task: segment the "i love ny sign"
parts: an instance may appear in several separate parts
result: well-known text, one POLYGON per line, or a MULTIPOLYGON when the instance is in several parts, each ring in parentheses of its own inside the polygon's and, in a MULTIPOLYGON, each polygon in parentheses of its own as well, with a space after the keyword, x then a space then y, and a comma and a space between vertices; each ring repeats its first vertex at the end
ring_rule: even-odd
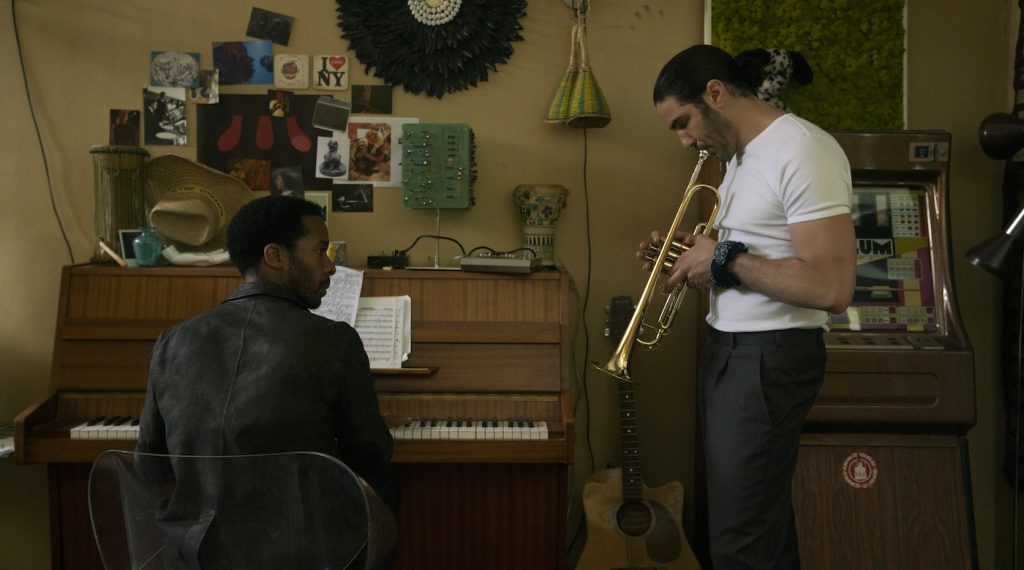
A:
POLYGON ((314 61, 314 74, 317 88, 333 90, 344 90, 348 89, 349 58, 345 55, 317 55, 314 61))

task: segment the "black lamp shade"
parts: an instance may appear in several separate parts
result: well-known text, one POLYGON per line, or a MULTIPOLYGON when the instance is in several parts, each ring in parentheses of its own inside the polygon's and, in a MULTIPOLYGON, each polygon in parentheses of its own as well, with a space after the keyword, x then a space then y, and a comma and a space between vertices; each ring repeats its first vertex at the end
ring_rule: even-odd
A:
POLYGON ((965 256, 970 263, 1002 280, 1005 280, 1016 273, 1017 264, 1021 261, 1021 244, 1008 234, 1002 233, 988 239, 976 245, 966 252, 965 256))
POLYGON ((1005 160, 1014 156, 1019 149, 1024 148, 1024 119, 1005 113, 995 113, 984 118, 979 127, 979 138, 983 151, 990 157, 997 160, 1005 160))

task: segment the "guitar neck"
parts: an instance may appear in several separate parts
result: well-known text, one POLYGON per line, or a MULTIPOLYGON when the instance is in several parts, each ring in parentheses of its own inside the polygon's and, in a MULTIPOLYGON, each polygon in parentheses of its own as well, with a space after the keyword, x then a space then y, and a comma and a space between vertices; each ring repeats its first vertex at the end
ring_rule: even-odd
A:
POLYGON ((632 382, 618 382, 619 388, 619 411, 620 439, 622 458, 622 496, 625 501, 638 500, 643 500, 643 480, 640 466, 641 462, 640 458, 638 421, 636 411, 635 395, 632 382))

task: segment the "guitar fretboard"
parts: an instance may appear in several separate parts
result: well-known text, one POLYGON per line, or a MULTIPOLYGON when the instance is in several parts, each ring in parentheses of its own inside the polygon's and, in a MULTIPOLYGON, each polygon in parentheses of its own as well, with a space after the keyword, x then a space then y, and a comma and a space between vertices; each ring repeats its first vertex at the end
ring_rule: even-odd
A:
POLYGON ((627 501, 643 499, 643 480, 640 465, 639 435, 636 409, 635 396, 632 383, 626 382, 619 382, 619 406, 620 416, 619 420, 622 457, 622 475, 623 499, 627 501))

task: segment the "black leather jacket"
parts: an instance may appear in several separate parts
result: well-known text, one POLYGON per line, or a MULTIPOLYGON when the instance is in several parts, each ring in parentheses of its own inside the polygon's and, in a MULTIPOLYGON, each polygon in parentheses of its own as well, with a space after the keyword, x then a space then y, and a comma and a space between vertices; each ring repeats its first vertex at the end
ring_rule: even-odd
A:
MULTIPOLYGON (((230 455, 312 450, 337 457, 367 481, 396 513, 399 498, 398 485, 389 468, 393 441, 379 409, 366 354, 357 333, 348 325, 312 314, 286 288, 270 283, 245 283, 216 308, 170 328, 161 335, 153 350, 146 401, 141 420, 137 451, 177 455, 230 455)), ((185 558, 196 556, 205 529, 190 529, 183 545, 185 558)), ((177 514, 167 511, 162 518, 173 519, 177 514)), ((194 510, 198 505, 182 505, 184 510, 194 510)), ((179 512, 183 518, 200 514, 179 512)))

